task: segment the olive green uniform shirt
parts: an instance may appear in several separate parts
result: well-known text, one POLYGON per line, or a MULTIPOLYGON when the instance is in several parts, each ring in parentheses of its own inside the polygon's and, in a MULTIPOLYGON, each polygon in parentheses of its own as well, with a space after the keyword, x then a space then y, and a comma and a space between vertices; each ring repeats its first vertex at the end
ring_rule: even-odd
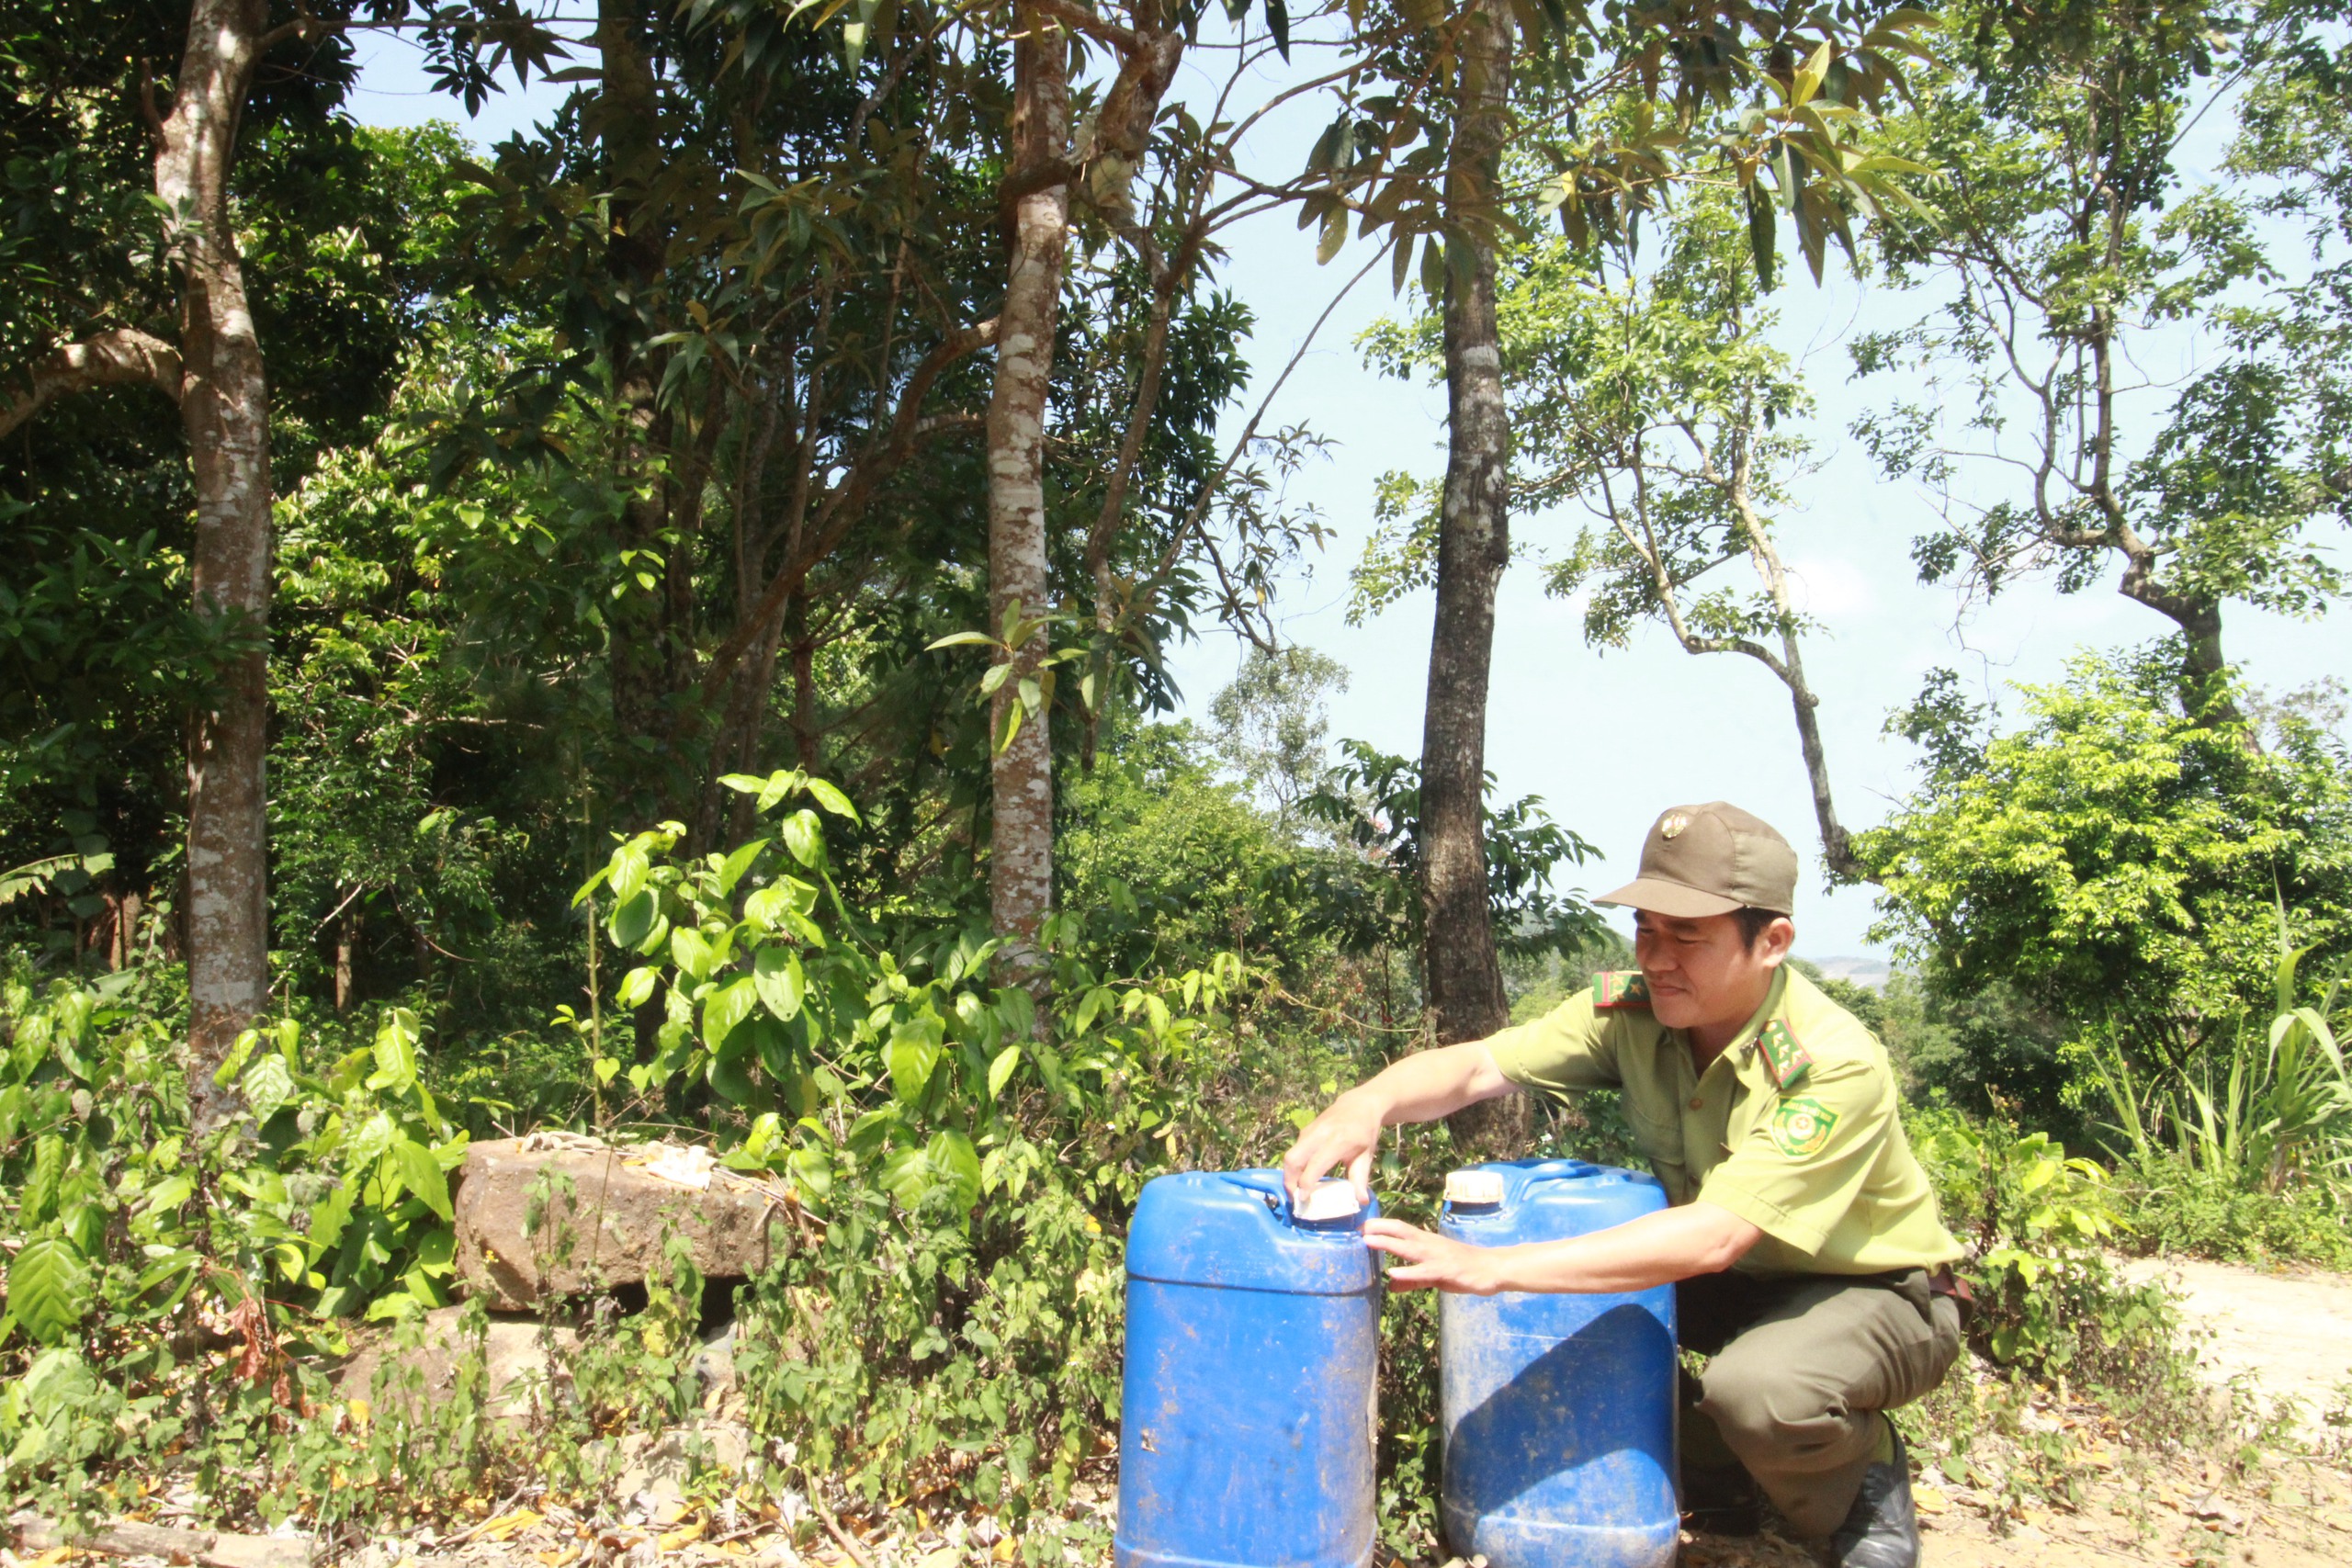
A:
POLYGON ((1639 973, 1611 972, 1541 1020, 1505 1031, 1487 1042, 1503 1073, 1515 1083, 1561 1100, 1575 1089, 1617 1085, 1634 1135, 1673 1204, 1702 1199, 1736 1213, 1766 1233, 1738 1266, 1750 1272, 1857 1275, 1942 1265, 1963 1250, 1940 1223, 1932 1190, 1903 1133, 1894 1078, 1884 1049, 1870 1031, 1801 975, 1782 966, 1762 1005, 1724 1051, 1700 1073, 1684 1033, 1656 1021, 1639 973))

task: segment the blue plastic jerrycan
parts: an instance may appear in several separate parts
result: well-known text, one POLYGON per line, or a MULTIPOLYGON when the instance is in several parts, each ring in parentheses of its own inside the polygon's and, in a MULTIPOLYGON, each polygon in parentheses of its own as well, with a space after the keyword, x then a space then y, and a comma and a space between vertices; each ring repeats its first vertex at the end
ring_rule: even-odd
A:
MULTIPOLYGON (((1492 1568, 1665 1568, 1677 1558, 1679 1520, 1676 1490, 1676 1333, 1672 1287, 1621 1294, 1501 1293, 1487 1298, 1446 1294, 1440 1308, 1444 1443, 1442 1512, 1446 1533, 1458 1553, 1484 1555, 1492 1568)), ((1450 1237, 1485 1247, 1555 1240, 1608 1228, 1667 1206, 1655 1178, 1570 1159, 1488 1164, 1456 1172, 1448 1181, 1441 1230, 1450 1237)))
POLYGON ((1145 1186, 1128 1235, 1116 1568, 1364 1568, 1374 1544, 1374 1462, 1380 1278, 1375 1256, 1363 1244, 1363 1211, 1346 1182, 1329 1182, 1295 1214, 1277 1170, 1164 1175, 1145 1186))

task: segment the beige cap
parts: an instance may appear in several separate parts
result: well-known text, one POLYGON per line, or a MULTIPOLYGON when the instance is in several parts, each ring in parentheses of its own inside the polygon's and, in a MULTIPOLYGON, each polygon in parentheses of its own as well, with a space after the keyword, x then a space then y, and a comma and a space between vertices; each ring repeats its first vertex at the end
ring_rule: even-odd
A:
POLYGON ((1753 907, 1788 915, 1792 909, 1798 860, 1790 843, 1768 823, 1739 807, 1721 801, 1671 807, 1660 816, 1645 840, 1636 880, 1595 900, 1600 904, 1627 907, 1673 918, 1703 918, 1753 907))
POLYGON ((1305 1224, 1326 1223, 1346 1219, 1359 1213, 1363 1206, 1351 1183, 1344 1179, 1326 1179, 1309 1191, 1305 1201, 1295 1205, 1295 1218, 1305 1224))
POLYGON ((1448 1175, 1444 1189, 1444 1201, 1451 1204, 1487 1206, 1500 1205, 1505 1195, 1505 1183, 1502 1172, 1474 1168, 1455 1170, 1448 1175))

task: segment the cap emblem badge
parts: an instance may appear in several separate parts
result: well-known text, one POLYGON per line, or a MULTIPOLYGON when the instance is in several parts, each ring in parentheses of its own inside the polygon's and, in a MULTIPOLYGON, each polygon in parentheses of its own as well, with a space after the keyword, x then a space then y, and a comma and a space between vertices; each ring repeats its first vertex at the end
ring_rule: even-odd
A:
POLYGON ((1671 812, 1662 818, 1658 826, 1659 836, 1666 840, 1673 840, 1688 828, 1690 819, 1685 812, 1671 812))

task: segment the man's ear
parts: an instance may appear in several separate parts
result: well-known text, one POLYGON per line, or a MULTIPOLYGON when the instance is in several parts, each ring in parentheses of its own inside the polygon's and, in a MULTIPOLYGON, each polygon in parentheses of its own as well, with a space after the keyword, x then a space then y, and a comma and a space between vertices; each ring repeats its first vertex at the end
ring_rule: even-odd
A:
POLYGON ((1793 922, 1788 916, 1779 916, 1770 922, 1760 934, 1758 942, 1759 954, 1763 966, 1769 969, 1778 967, 1787 959, 1792 950, 1795 933, 1793 922))

